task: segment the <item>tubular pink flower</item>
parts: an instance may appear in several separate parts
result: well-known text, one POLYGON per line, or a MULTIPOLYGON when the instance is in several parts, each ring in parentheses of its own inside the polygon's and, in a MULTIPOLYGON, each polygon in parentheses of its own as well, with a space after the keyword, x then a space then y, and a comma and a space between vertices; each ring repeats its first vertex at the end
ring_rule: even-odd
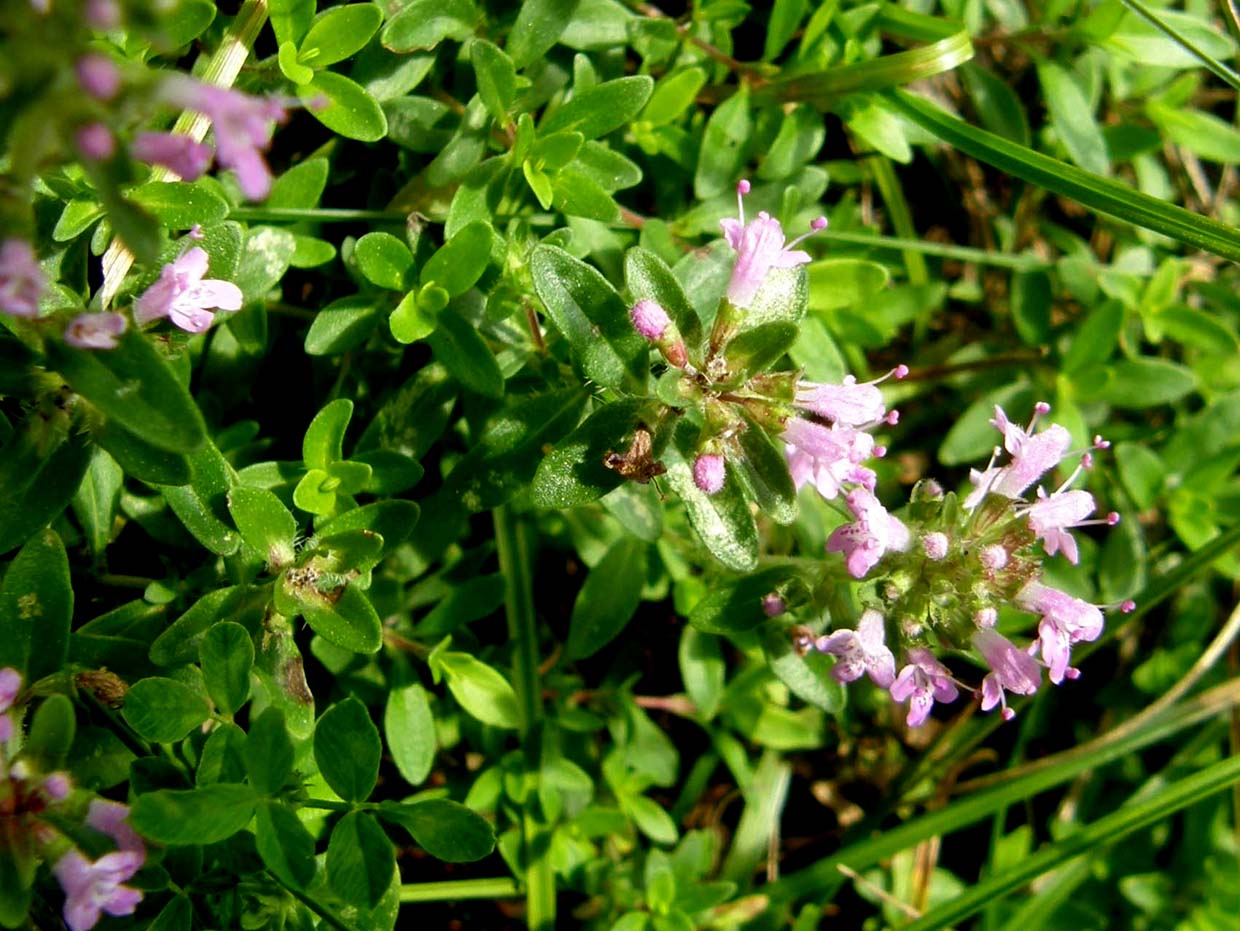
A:
POLYGON ((1040 615, 1038 647, 1043 661, 1048 667, 1050 680, 1055 684, 1060 684, 1066 676, 1075 678, 1069 666, 1071 647, 1075 643, 1097 640, 1104 627, 1103 614, 1097 606, 1036 582, 1030 582, 1017 596, 1017 603, 1022 609, 1040 615))
POLYGON ((1047 554, 1052 556, 1061 550, 1072 564, 1077 564, 1079 557, 1078 547, 1075 539, 1067 530, 1083 524, 1096 507, 1095 501, 1091 493, 1081 490, 1062 491, 1049 496, 1039 487, 1037 501, 1030 505, 1027 512, 1030 524, 1038 539, 1042 540, 1047 554))
POLYGON ((90 827, 110 837, 122 852, 136 853, 144 860, 146 851, 143 841, 127 822, 129 806, 101 798, 96 798, 91 801, 85 823, 90 827))
POLYGON ((845 500, 857 520, 836 529, 826 543, 827 552, 843 552, 849 573, 855 578, 863 578, 879 561, 887 551, 906 551, 910 543, 910 533, 902 522, 888 513, 870 489, 857 487, 847 494, 845 500))
POLYGON ((75 74, 80 87, 89 95, 101 101, 112 100, 120 90, 121 78, 117 67, 109 57, 100 53, 91 52, 81 56, 75 64, 75 74))
POLYGON ((872 489, 876 482, 875 472, 859 464, 875 454, 873 437, 867 433, 848 427, 835 426, 827 427, 802 418, 793 417, 786 421, 782 435, 786 444, 786 456, 791 476, 797 489, 809 482, 828 500, 836 498, 845 483, 853 483, 872 489))
MULTIPOLYGON (((728 244, 737 252, 737 258, 727 289, 728 300, 737 308, 746 308, 751 305, 767 274, 773 268, 791 268, 811 261, 811 256, 806 252, 792 249, 805 237, 801 237, 785 246, 785 237, 780 223, 765 212, 760 212, 757 218, 746 224, 742 197, 750 191, 749 181, 740 181, 738 185, 738 219, 728 218, 720 221, 728 244)), ((825 218, 820 218, 822 222, 815 221, 813 232, 826 227, 825 218)))
POLYGON ((84 158, 91 161, 108 161, 115 153, 115 138, 110 129, 102 123, 94 122, 82 127, 76 131, 74 139, 78 149, 84 158))
POLYGON ((1001 407, 995 405, 995 417, 989 422, 1004 435, 1004 446, 1011 455, 1011 460, 1006 466, 996 467, 992 464, 983 472, 971 470, 970 481, 976 486, 965 501, 965 508, 973 509, 987 494, 994 493, 1010 498, 1018 498, 1040 477, 1061 462, 1071 442, 1071 436, 1065 428, 1057 424, 1052 424, 1040 433, 1032 434, 1033 429, 1039 416, 1049 411, 1049 405, 1040 402, 1035 408, 1035 414, 1028 428, 1021 428, 1010 421, 1001 407))
POLYGON ((972 643, 982 654, 992 671, 982 681, 982 710, 988 711, 1001 704, 1003 718, 1010 721, 1014 714, 1006 705, 1005 690, 1014 694, 1029 695, 1035 693, 1040 684, 1040 667, 1029 655, 1015 647, 1009 640, 991 629, 979 629, 973 634, 972 643))
POLYGON ((891 685, 889 691, 893 699, 899 703, 909 700, 909 708, 906 720, 908 726, 917 727, 923 724, 928 717, 935 701, 946 703, 953 701, 958 697, 958 691, 947 668, 937 661, 930 651, 920 646, 908 650, 909 664, 904 667, 891 685))
POLYGON ((98 922, 103 912, 116 916, 131 915, 142 898, 142 892, 121 884, 133 876, 142 863, 144 858, 135 852, 119 851, 107 854, 94 861, 87 860, 77 849, 71 849, 62 856, 52 870, 67 895, 62 916, 71 931, 87 931, 98 922))
POLYGON ((0 668, 0 712, 7 712, 13 705, 21 689, 22 683, 21 673, 13 667, 0 668))
POLYGON ((890 688, 895 676, 895 662, 893 654, 885 645, 885 626, 883 616, 875 609, 866 609, 859 618, 856 630, 841 630, 819 638, 815 644, 817 650, 837 657, 831 676, 844 683, 851 682, 866 673, 874 683, 882 688, 890 688))
POLYGON ((726 476, 725 460, 723 456, 716 453, 702 453, 696 459, 693 466, 693 476, 695 484, 700 490, 709 495, 713 495, 722 489, 726 476))
POLYGON ((164 166, 186 181, 195 181, 208 169, 214 155, 213 149, 208 144, 197 142, 188 136, 164 132, 140 132, 135 138, 130 150, 133 157, 142 162, 164 166))
POLYGON ((261 153, 270 143, 270 124, 283 122, 287 115, 284 107, 274 100, 250 96, 230 89, 200 83, 191 79, 177 76, 165 80, 162 93, 164 100, 171 104, 200 112, 210 118, 214 132, 219 163, 235 171, 243 194, 250 200, 262 200, 270 192, 272 177, 261 153))
POLYGON ((114 349, 118 344, 118 340, 127 328, 127 321, 121 314, 109 313, 88 313, 80 314, 71 321, 64 334, 65 343, 78 348, 103 350, 114 349))
POLYGON ((833 422, 855 426, 874 424, 884 421, 888 417, 882 393, 877 386, 890 378, 903 378, 908 372, 907 366, 901 365, 882 377, 865 383, 858 383, 853 375, 846 375, 840 385, 824 383, 803 382, 798 385, 795 404, 833 422))
POLYGON ((45 277, 38 263, 31 245, 25 240, 18 238, 8 238, 0 246, 0 311, 16 317, 33 318, 38 314, 38 304, 46 283, 45 277))
POLYGON ((227 281, 203 278, 207 271, 209 259, 207 253, 199 247, 193 247, 173 262, 164 265, 160 279, 138 298, 134 305, 134 319, 141 325, 167 316, 175 326, 192 333, 200 333, 209 328, 214 318, 213 309, 233 311, 241 309, 243 301, 242 291, 234 284, 227 281))

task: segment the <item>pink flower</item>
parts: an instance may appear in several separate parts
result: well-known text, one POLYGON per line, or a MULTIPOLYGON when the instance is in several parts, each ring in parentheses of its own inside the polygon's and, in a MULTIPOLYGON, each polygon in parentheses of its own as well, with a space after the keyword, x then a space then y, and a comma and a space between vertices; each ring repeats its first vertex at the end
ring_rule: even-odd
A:
POLYGON ((995 405, 995 417, 990 421, 1004 436, 1004 445, 1012 458, 1008 465, 1000 468, 992 465, 983 472, 971 471, 970 480, 976 487, 966 499, 965 508, 973 509, 989 493, 995 493, 1010 498, 1017 498, 1041 476, 1061 462, 1072 440, 1068 431, 1058 424, 1052 424, 1045 430, 1036 434, 1031 433, 1039 415, 1048 411, 1050 406, 1040 402, 1035 408, 1035 415, 1027 429, 1011 424, 1001 407, 995 405))
POLYGON ((1037 537, 1043 541, 1046 553, 1053 556, 1061 550, 1071 563, 1076 564, 1079 558, 1078 547, 1074 537, 1068 532, 1070 528, 1081 525, 1096 508, 1093 496, 1088 492, 1080 490, 1061 492, 1049 496, 1039 487, 1037 501, 1028 507, 1030 525, 1037 537))
POLYGON ((75 64, 75 74, 79 85, 87 94, 101 101, 111 100, 119 92, 121 80, 119 71, 111 59, 103 54, 92 52, 81 56, 75 64))
POLYGON ((814 645, 819 651, 836 656, 837 660, 832 670, 832 676, 842 683, 852 682, 867 673, 875 684, 882 688, 890 687, 895 677, 895 662, 893 654, 885 645, 885 626, 883 616, 875 609, 867 609, 859 618, 856 630, 840 630, 818 639, 814 645))
POLYGON ((241 309, 244 295, 236 285, 228 281, 202 278, 207 273, 209 259, 207 253, 199 247, 193 247, 173 262, 164 265, 159 279, 138 298, 134 305, 134 319, 141 325, 167 316, 174 325, 188 332, 200 333, 209 328, 214 318, 213 309, 232 311, 241 309))
POLYGON ((45 277, 37 261, 31 245, 23 239, 9 237, 0 246, 0 311, 17 317, 32 318, 37 315, 39 301, 46 283, 45 277))
POLYGON ((91 801, 85 823, 90 827, 110 837, 122 852, 136 853, 144 860, 146 852, 144 842, 129 825, 126 820, 129 814, 129 806, 101 798, 96 798, 91 801))
POLYGON ((723 456, 716 453, 702 453, 696 459, 693 466, 693 474, 695 485, 702 491, 708 495, 713 495, 722 489, 726 478, 725 461, 723 456))
POLYGON ((250 200, 262 200, 270 192, 272 176, 261 154, 270 144, 270 123, 283 122, 287 115, 284 107, 274 100, 250 96, 234 90, 201 83, 185 77, 174 77, 166 80, 163 87, 164 100, 172 104, 202 113, 211 119, 220 164, 235 171, 243 194, 250 200))
POLYGON ((20 692, 22 684, 22 677, 20 672, 11 666, 0 669, 0 712, 6 712, 12 707, 17 696, 20 692))
POLYGON ((891 377, 902 378, 909 372, 907 366, 901 365, 882 378, 863 383, 857 383, 854 375, 846 375, 840 385, 823 383, 803 382, 798 386, 795 404, 835 423, 856 426, 879 423, 887 417, 884 399, 877 385, 891 377))
MULTIPOLYGON (((792 268, 811 261, 811 256, 806 252, 792 249, 805 237, 800 237, 785 247, 785 237, 780 223, 765 212, 760 212, 757 218, 746 224, 742 197, 750 191, 749 181, 738 182, 738 219, 727 218, 720 221, 728 243, 737 253, 737 258, 727 289, 727 298, 736 308, 745 308, 751 305, 767 274, 773 268, 792 268)), ((826 218, 820 218, 813 223, 814 232, 826 227, 826 218)))
POLYGON ((127 328, 127 320, 118 313, 85 313, 77 316, 69 324, 64 334, 65 342, 74 347, 86 349, 112 349, 117 346, 119 337, 127 328))
POLYGON ((121 13, 120 8, 116 0, 86 0, 85 12, 85 18, 89 25, 98 31, 108 31, 116 28, 120 25, 121 13))
POLYGON ((905 551, 910 543, 910 533, 902 522, 888 513, 870 489, 862 487, 854 489, 847 494, 845 500, 857 520, 836 529, 826 543, 827 552, 844 552, 847 570, 855 578, 863 578, 879 561, 887 551, 905 551))
POLYGON ((798 490, 809 481, 825 499, 833 499, 839 494, 844 483, 853 483, 872 489, 877 481, 874 472, 860 464, 875 453, 873 436, 846 426, 824 426, 802 418, 794 417, 785 422, 782 437, 786 444, 786 456, 791 476, 798 490))
POLYGON ((930 651, 920 646, 908 650, 909 664, 904 667, 891 685, 889 691, 894 701, 901 703, 909 699, 909 708, 906 721, 909 727, 918 727, 926 721, 936 700, 943 703, 954 701, 958 696, 958 691, 947 668, 937 661, 930 651))
POLYGON ((112 158, 115 152, 115 138, 109 128, 100 122, 94 122, 82 127, 75 132, 75 142, 83 157, 91 161, 106 161, 112 158))
POLYGON ((1104 624, 1103 614, 1097 606, 1036 582, 1031 582, 1017 595, 1017 603, 1023 609, 1041 616, 1038 645, 1043 662, 1047 665, 1051 682, 1059 685, 1065 677, 1075 678, 1074 671, 1069 666, 1071 646, 1076 643, 1096 640, 1101 634, 1104 624))
POLYGON ((140 132, 135 138, 130 151, 134 158, 147 163, 161 165, 169 169, 182 179, 192 181, 200 177, 210 165, 214 152, 210 146, 183 135, 163 132, 140 132))
POLYGON ((114 916, 131 915, 143 897, 141 892, 123 885, 143 863, 143 856, 135 852, 121 851, 106 854, 95 861, 88 861, 77 849, 71 849, 62 856, 52 870, 67 895, 62 916, 71 931, 86 931, 98 922, 103 911, 114 916))
POLYGON ((1028 695, 1035 693, 1040 683, 1040 668, 1031 656, 1015 647, 1009 640, 991 629, 979 629, 973 634, 972 641, 992 670, 982 681, 982 710, 989 711, 997 705, 1002 705, 1002 715, 1005 720, 1011 720, 1015 715, 1006 705, 1005 690, 1015 694, 1028 695))

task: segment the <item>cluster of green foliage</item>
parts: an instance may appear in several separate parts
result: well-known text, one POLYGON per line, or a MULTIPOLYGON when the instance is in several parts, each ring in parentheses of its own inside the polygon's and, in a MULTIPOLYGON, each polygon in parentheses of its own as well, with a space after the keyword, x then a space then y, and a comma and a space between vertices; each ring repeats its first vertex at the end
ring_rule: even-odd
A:
MULTIPOLYGON (((125 800, 151 849, 134 926, 391 929, 403 920, 649 931, 887 927, 1230 929, 1237 910, 1236 784, 1233 586, 1240 538, 1240 173, 1234 8, 1189 0, 1178 10, 1123 0, 842 2, 703 0, 674 11, 618 0, 427 0, 120 3, 120 28, 30 41, 38 5, 12 0, 0 14, 0 219, 26 230, 48 276, 41 317, 129 304, 199 227, 213 278, 235 282, 245 303, 203 336, 131 327, 114 350, 77 349, 0 316, 0 666, 20 669, 29 685, 23 752, 47 771, 65 768, 79 791, 125 800), (1008 726, 963 701, 915 732, 881 692, 835 682, 828 657, 793 650, 791 621, 852 626, 858 591, 823 543, 849 516, 808 489, 794 495, 775 445, 755 427, 743 452, 750 471, 716 498, 693 487, 694 431, 670 427, 655 449, 667 471, 636 482, 609 464, 657 409, 683 409, 683 396, 627 317, 633 300, 657 298, 695 338, 719 305, 735 255, 718 237, 741 177, 753 179, 750 204, 798 230, 827 213, 794 315, 736 351, 742 364, 829 382, 909 364, 913 375, 887 391, 903 412, 878 473, 892 507, 925 475, 956 486, 991 453, 993 405, 1022 413, 1044 398, 1081 446, 1106 435, 1090 487, 1125 519, 1052 579, 1089 600, 1139 605, 1075 657, 1084 677, 1026 701, 1008 726), (179 64, 206 79, 305 103, 274 136, 271 196, 250 205, 227 174, 186 182, 117 162, 105 170, 80 162, 69 140, 81 119, 102 117, 70 87, 73 62, 87 47, 107 52, 136 86, 179 64), (762 596, 798 584, 815 611, 770 620, 762 596)), ((0 806, 0 925, 53 926, 57 884, 9 849, 0 806)), ((153 115, 117 107, 103 115, 121 137, 153 115)))

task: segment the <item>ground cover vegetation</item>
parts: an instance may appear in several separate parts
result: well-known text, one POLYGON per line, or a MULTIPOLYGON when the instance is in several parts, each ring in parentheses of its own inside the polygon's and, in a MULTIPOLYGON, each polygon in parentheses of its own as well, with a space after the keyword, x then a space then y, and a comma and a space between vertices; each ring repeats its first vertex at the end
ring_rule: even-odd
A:
POLYGON ((987 0, 648 4, 618 0, 319 0, 10 0, 0 13, 0 927, 389 929, 400 926, 663 931, 847 928, 1232 929, 1240 902, 1239 614, 1240 398, 1238 19, 1234 4, 987 0))

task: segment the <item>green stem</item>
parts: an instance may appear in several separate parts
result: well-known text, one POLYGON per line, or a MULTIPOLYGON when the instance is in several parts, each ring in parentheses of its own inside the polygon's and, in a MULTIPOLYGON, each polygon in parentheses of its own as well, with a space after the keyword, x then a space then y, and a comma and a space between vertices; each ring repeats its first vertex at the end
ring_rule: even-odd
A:
POLYGON ((408 215, 400 211, 364 209, 336 208, 278 208, 258 206, 232 208, 229 215, 231 219, 270 222, 310 222, 314 223, 364 221, 385 221, 395 223, 405 222, 408 215))
MULTIPOLYGON (((917 240, 918 236, 909 206, 890 159, 884 157, 872 160, 871 167, 873 178, 888 211, 893 227, 902 239, 917 240)), ((903 257, 909 281, 912 285, 923 285, 929 282, 929 273, 921 252, 916 250, 903 249, 903 257)))
MULTIPOLYGON (((514 645, 513 678, 521 716, 519 733, 525 754, 527 772, 537 775, 540 769, 540 724, 542 708, 536 617, 534 612, 530 547, 525 525, 504 505, 492 511, 499 562, 506 583, 505 606, 509 636, 514 645)), ((549 831, 527 807, 522 812, 521 824, 523 837, 526 889, 527 920, 530 931, 553 931, 556 925, 556 893, 554 869, 549 857, 550 843, 549 831)), ((528 795, 531 800, 539 796, 535 790, 528 795)))
POLYGON ((472 899, 498 899, 519 897, 520 891, 515 880, 505 877, 494 877, 452 881, 430 882, 402 885, 400 889, 400 902, 407 903, 449 901, 472 899))
POLYGON ((356 808, 373 807, 366 805, 357 805, 349 802, 319 799, 310 799, 301 803, 301 807, 334 811, 349 812, 356 808))
POLYGON ((300 890, 282 880, 272 872, 268 871, 268 875, 291 895, 300 901, 323 920, 325 924, 339 931, 352 931, 347 925, 327 908, 300 890))

